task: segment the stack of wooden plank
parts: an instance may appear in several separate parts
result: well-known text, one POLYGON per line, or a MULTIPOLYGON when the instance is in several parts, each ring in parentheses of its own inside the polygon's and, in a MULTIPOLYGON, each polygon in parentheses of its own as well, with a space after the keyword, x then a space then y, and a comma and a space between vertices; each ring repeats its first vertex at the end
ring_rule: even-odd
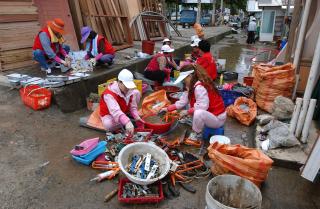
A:
POLYGON ((34 63, 32 60, 32 49, 34 38, 40 28, 38 21, 38 15, 37 8, 32 5, 32 0, 11 0, 3 1, 5 0, 0 0, 0 71, 13 70, 11 69, 21 68, 33 65, 34 63))
POLYGON ((159 0, 141 0, 141 5, 142 11, 151 11, 159 13, 162 13, 161 1, 159 0))
POLYGON ((104 35, 107 39, 110 42, 114 45, 117 50, 130 47, 134 44, 133 43, 130 31, 128 15, 128 9, 127 4, 125 0, 69 0, 69 3, 75 26, 77 32, 77 36, 80 41, 80 31, 81 27, 85 26, 89 26, 98 33, 104 35))

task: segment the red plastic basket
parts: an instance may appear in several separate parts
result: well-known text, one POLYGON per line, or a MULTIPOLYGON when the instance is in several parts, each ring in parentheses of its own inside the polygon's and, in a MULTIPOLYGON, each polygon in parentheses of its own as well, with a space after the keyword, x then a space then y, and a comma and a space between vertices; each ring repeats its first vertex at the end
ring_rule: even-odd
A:
MULTIPOLYGON (((136 128, 135 131, 135 133, 140 132, 150 132, 150 134, 148 134, 143 142, 145 142, 149 141, 152 135, 153 131, 152 129, 136 128)), ((123 143, 128 144, 135 142, 132 138, 132 136, 128 136, 123 142, 123 143)))
POLYGON ((161 202, 164 198, 162 185, 160 181, 159 181, 154 184, 157 184, 159 193, 159 196, 157 197, 146 197, 128 198, 124 198, 122 197, 124 185, 127 183, 132 182, 125 178, 124 179, 120 179, 118 186, 118 198, 119 202, 128 203, 138 204, 149 203, 157 203, 161 202))
POLYGON ((26 106, 30 107, 35 110, 45 109, 45 108, 49 107, 51 103, 51 99, 52 93, 47 89, 43 87, 41 87, 37 85, 29 85, 31 86, 26 86, 24 87, 19 90, 21 99, 26 106))
POLYGON ((155 115, 147 115, 142 118, 145 122, 145 127, 151 129, 152 129, 154 134, 161 134, 166 132, 170 130, 172 123, 173 125, 174 120, 172 118, 170 122, 162 124, 157 124, 146 122, 146 120, 144 120, 148 117, 153 116, 155 115))

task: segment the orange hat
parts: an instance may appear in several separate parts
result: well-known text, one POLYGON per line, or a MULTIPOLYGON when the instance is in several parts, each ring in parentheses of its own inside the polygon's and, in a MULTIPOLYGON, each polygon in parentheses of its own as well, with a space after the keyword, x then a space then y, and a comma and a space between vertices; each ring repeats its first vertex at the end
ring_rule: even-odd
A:
POLYGON ((47 24, 52 30, 61 34, 64 34, 65 33, 64 28, 64 22, 63 20, 59 18, 56 18, 52 21, 48 21, 47 24))

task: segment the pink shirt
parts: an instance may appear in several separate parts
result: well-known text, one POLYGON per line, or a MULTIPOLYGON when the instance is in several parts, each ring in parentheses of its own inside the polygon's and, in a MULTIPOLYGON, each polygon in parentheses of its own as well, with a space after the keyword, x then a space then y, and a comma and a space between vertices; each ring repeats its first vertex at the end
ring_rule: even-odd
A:
MULTIPOLYGON (((133 98, 130 104, 130 110, 131 116, 135 119, 139 118, 138 109, 138 104, 140 100, 141 96, 139 91, 135 89, 133 90, 129 90, 125 96, 120 90, 117 82, 116 81, 109 85, 109 90, 110 90, 118 95, 123 98, 126 102, 128 104, 130 100, 130 97, 133 96, 133 98)), ((128 116, 124 113, 121 110, 119 105, 115 99, 110 95, 106 94, 103 98, 108 108, 111 115, 116 123, 121 123, 122 125, 126 125, 130 120, 128 116)))

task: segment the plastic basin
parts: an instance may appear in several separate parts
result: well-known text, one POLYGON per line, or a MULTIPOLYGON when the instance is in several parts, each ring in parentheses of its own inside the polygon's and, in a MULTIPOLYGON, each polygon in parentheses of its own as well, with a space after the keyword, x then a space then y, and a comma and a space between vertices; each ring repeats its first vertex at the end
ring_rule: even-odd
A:
POLYGON ((119 166, 124 175, 131 181, 137 184, 142 185, 148 185, 160 180, 165 177, 168 173, 170 169, 171 160, 169 158, 165 151, 163 150, 159 147, 152 143, 140 142, 136 142, 125 146, 120 152, 118 158, 119 156, 118 160, 119 166), (125 168, 130 162, 131 159, 133 155, 147 155, 145 154, 150 153, 155 160, 159 162, 160 177, 148 179, 141 179, 134 176, 128 173, 125 168))
POLYGON ((169 121, 171 122, 160 124, 147 122, 146 119, 151 116, 156 116, 154 115, 147 115, 142 118, 145 122, 144 124, 146 129, 151 129, 153 130, 153 134, 160 134, 168 132, 170 130, 172 123, 173 125, 174 120, 169 121))

